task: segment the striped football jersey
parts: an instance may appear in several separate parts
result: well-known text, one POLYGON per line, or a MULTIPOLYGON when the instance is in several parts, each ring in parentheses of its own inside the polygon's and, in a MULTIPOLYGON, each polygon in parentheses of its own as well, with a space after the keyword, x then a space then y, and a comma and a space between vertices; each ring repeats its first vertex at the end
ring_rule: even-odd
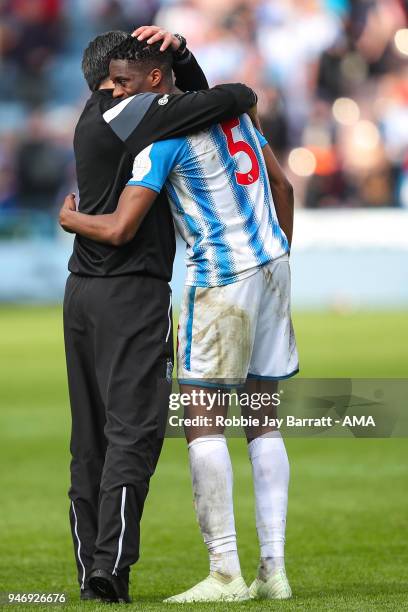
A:
POLYGON ((187 268, 186 284, 199 287, 221 286, 236 282, 253 274, 262 266, 286 253, 289 247, 286 237, 278 222, 261 147, 268 143, 254 127, 248 115, 244 114, 238 118, 214 125, 208 129, 192 135, 155 142, 143 150, 134 160, 133 173, 128 185, 144 186, 159 193, 165 185, 176 227, 187 244, 186 260, 187 268))

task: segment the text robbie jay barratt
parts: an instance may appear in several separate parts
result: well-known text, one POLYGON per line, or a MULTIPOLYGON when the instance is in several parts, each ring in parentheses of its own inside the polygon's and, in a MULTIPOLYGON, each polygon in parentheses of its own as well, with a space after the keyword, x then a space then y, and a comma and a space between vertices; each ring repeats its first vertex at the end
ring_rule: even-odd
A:
POLYGON ((292 415, 288 415, 284 418, 271 418, 267 416, 260 418, 251 416, 247 417, 239 416, 225 417, 221 415, 217 415, 213 417, 207 416, 197 416, 193 418, 186 418, 175 415, 169 416, 169 425, 172 427, 208 427, 214 426, 221 427, 263 427, 268 426, 280 429, 284 424, 287 427, 320 427, 325 428, 337 425, 353 427, 359 426, 368 427, 375 427, 375 421, 372 415, 364 416, 346 416, 341 419, 335 419, 329 416, 318 418, 299 418, 292 415))

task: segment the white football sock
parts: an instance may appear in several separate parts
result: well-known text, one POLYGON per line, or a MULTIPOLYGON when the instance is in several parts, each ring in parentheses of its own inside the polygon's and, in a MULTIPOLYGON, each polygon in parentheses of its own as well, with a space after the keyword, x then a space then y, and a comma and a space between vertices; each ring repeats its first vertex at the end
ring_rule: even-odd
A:
POLYGON ((284 567, 284 550, 289 478, 289 463, 284 443, 280 432, 270 432, 251 441, 248 446, 252 468, 254 484, 256 509, 256 524, 260 546, 260 556, 259 577, 265 581, 276 570, 284 567))
POLYGON ((235 577, 241 573, 237 550, 236 535, 233 508, 233 480, 232 467, 225 437, 220 435, 201 437, 194 440, 189 444, 189 458, 196 512, 201 531, 209 552, 210 566, 210 571, 219 573, 229 577, 235 577))

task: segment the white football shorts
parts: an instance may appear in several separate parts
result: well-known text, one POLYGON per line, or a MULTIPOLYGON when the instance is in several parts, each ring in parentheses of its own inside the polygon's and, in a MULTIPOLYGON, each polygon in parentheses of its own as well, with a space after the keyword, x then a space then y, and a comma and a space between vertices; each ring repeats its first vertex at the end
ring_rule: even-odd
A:
POLYGON ((244 384, 248 377, 273 380, 281 380, 295 375, 299 370, 297 350, 290 309, 290 269, 287 254, 258 269, 251 277, 228 285, 208 288, 185 286, 179 322, 178 339, 178 378, 180 384, 228 387, 244 384))

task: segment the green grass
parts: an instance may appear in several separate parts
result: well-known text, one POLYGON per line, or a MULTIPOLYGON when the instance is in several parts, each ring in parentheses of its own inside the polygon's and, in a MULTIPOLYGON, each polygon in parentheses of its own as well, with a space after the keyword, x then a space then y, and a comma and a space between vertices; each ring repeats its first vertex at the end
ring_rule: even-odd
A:
MULTIPOLYGON (((406 440, 330 439, 288 439, 287 446, 291 462, 291 483, 287 538, 287 569, 294 593, 292 601, 217 605, 217 610, 324 610, 337 611, 408 610, 407 566, 407 463, 406 440)), ((0 592, 66 592, 70 601, 63 609, 107 610, 105 605, 79 604, 67 514, 69 412, 65 373, 60 310, 56 308, 17 308, 0 308, 0 486, 1 494, 0 527, 0 592)), ((207 557, 194 515, 185 444, 182 440, 167 440, 149 495, 142 526, 142 556, 132 574, 132 592, 137 610, 167 610, 160 600, 190 586, 207 574, 207 557)), ((294 317, 302 363, 302 376, 408 377, 408 317, 406 312, 338 314, 328 313, 297 313, 294 317)), ((249 582, 254 576, 257 563, 257 548, 250 468, 243 439, 232 439, 230 445, 235 475, 236 518, 241 561, 244 575, 249 582)), ((212 610, 215 606, 208 604, 188 607, 171 606, 171 610, 212 610)), ((52 610, 54 606, 37 606, 36 609, 52 610)))

